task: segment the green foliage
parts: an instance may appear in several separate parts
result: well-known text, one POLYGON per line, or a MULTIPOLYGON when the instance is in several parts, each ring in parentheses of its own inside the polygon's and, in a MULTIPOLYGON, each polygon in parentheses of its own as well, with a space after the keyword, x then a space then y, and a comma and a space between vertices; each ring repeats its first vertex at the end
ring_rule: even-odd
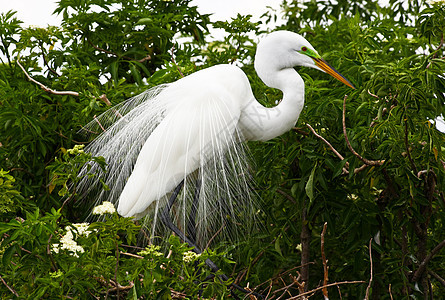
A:
POLYGON ((8 174, 9 173, 0 168, 0 215, 4 215, 16 212, 17 209, 23 200, 23 198, 19 192, 14 185, 15 180, 14 177, 8 174))
MULTIPOLYGON (((306 286, 311 289, 324 279, 319 237, 324 223, 328 223, 324 247, 329 266, 329 281, 362 280, 367 283, 341 286, 342 299, 364 298, 370 274, 369 242, 372 237, 373 280, 371 299, 390 299, 388 285, 395 299, 418 299, 443 295, 445 290, 440 278, 445 268, 442 242, 444 238, 444 135, 435 128, 435 119, 444 112, 444 5, 438 1, 431 5, 418 1, 390 0, 385 7, 374 1, 284 1, 282 8, 286 23, 279 28, 302 33, 324 58, 356 86, 354 91, 320 71, 303 68, 298 70, 306 82, 305 107, 294 130, 266 143, 249 143, 255 162, 255 176, 263 208, 258 214, 263 223, 257 233, 236 244, 221 244, 197 257, 192 257, 187 246, 173 236, 163 251, 155 246, 134 248, 140 229, 131 219, 120 218, 114 213, 88 225, 89 235, 74 225, 90 212, 91 203, 76 203, 76 186, 78 169, 85 163, 98 163, 105 169, 104 159, 92 157, 77 146, 82 138, 76 133, 85 124, 107 108, 151 86, 173 81, 206 67, 220 63, 236 63, 246 72, 257 99, 266 106, 273 106, 282 98, 282 93, 265 86, 252 69, 256 40, 251 36, 264 34, 249 16, 238 16, 230 21, 210 23, 208 15, 201 15, 189 0, 161 1, 83 1, 61 0, 55 12, 63 16, 62 27, 22 28, 13 11, 0 15, 0 51, 6 59, 0 66, 0 223, 2 263, 0 274, 6 284, 0 284, 1 298, 11 298, 15 290, 17 298, 116 297, 115 281, 121 285, 120 296, 130 299, 172 297, 172 291, 184 293, 189 297, 228 297, 228 288, 203 265, 210 257, 228 274, 241 278, 241 285, 259 286, 257 290, 278 298, 280 289, 293 283, 287 274, 303 263, 303 256, 308 255, 306 286), (28 80, 16 61, 36 80, 53 90, 78 92, 70 95, 49 93, 28 80), (208 24, 227 32, 222 40, 205 41, 208 24), (349 149, 343 131, 342 114, 346 94, 345 129, 352 148, 362 157, 377 162, 371 167, 349 149), (308 124, 344 157, 337 156, 325 142, 313 134, 308 124), (184 262, 184 256, 191 259, 192 263, 184 262), (422 262, 427 267, 421 272, 422 262)), ((328 291, 331 299, 340 298, 333 289, 328 291)), ((289 293, 297 295, 299 291, 288 288, 289 293)), ((268 20, 275 18, 269 11, 268 20)))
MULTIPOLYGON (((50 171, 51 181, 49 187, 49 194, 53 191, 56 186, 60 185, 61 187, 58 193, 59 196, 65 196, 69 193, 68 188, 68 183, 73 184, 73 190, 70 194, 70 196, 74 196, 76 188, 76 184, 84 177, 90 177, 99 176, 100 174, 89 173, 92 167, 91 163, 97 163, 104 173, 106 164, 104 157, 94 157, 89 153, 85 153, 83 149, 85 145, 75 145, 74 148, 67 150, 63 148, 61 149, 63 154, 61 158, 56 157, 54 162, 46 168, 50 171), (79 174, 80 171, 85 164, 87 164, 87 174, 79 174)), ((103 182, 103 189, 109 189, 103 182)))
MULTIPOLYGON (((206 252, 200 255, 191 255, 190 249, 173 236, 169 239, 168 257, 158 247, 151 245, 145 249, 133 246, 140 228, 129 218, 120 218, 117 213, 107 214, 102 222, 70 224, 54 209, 49 213, 40 216, 39 210, 26 215, 24 220, 14 219, 7 223, 0 223, 0 232, 4 238, 1 244, 2 254, 2 276, 19 299, 54 298, 75 297, 79 299, 88 299, 92 296, 97 297, 121 295, 135 300, 143 295, 150 298, 169 297, 171 290, 184 293, 190 297, 197 297, 201 294, 205 297, 211 297, 216 294, 222 296, 227 293, 227 287, 216 277, 211 276, 206 279, 211 273, 205 266, 205 260, 210 258, 214 260, 224 256, 213 252, 206 252), (118 281, 120 292, 115 288, 118 281)), ((1 298, 9 298, 12 292, 2 284, 0 291, 1 298)))

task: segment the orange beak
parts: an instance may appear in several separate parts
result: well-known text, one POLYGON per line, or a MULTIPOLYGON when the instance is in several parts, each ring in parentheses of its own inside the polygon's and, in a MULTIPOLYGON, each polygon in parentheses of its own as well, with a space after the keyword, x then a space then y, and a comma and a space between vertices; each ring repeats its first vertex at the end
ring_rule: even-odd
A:
POLYGON ((354 89, 356 89, 355 88, 350 81, 349 81, 334 68, 327 63, 323 58, 313 58, 313 61, 314 59, 316 65, 325 72, 332 76, 346 85, 354 89))

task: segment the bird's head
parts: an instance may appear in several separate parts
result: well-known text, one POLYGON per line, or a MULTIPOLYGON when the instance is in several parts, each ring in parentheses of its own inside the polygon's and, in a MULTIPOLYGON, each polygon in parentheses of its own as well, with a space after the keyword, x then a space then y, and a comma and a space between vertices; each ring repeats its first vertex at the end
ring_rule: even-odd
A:
POLYGON ((327 73, 352 88, 356 89, 349 81, 334 68, 327 63, 318 53, 310 43, 302 36, 293 32, 287 31, 276 31, 271 33, 258 44, 255 60, 255 68, 259 71, 265 67, 277 70, 298 66, 311 67, 327 73))

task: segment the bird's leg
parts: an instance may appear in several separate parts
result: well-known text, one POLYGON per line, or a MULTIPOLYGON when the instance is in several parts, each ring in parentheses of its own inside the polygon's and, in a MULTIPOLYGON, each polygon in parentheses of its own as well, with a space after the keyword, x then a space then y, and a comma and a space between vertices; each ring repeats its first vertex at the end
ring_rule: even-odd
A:
POLYGON ((170 216, 170 211, 182 188, 184 184, 184 181, 181 181, 181 182, 175 189, 169 199, 167 204, 161 212, 160 214, 160 218, 161 220, 164 224, 166 226, 176 234, 178 235, 178 237, 188 244, 190 247, 194 247, 193 251, 197 253, 197 254, 201 253, 201 250, 195 245, 194 241, 190 240, 176 225, 174 225, 172 220, 170 216))
MULTIPOLYGON (((182 188, 184 184, 183 180, 175 189, 169 199, 167 204, 161 212, 160 214, 160 218, 164 225, 174 232, 186 243, 191 247, 193 247, 192 251, 200 255, 202 252, 196 245, 194 241, 190 240, 178 227, 174 225, 172 220, 170 216, 170 211, 182 188)), ((205 263, 212 271, 216 273, 220 268, 210 259, 206 259, 205 263)), ((259 297, 263 298, 263 296, 254 292, 248 291, 241 287, 237 285, 232 283, 231 286, 247 294, 252 294, 259 297)), ((224 281, 228 281, 229 279, 224 273, 218 276, 224 281)), ((195 192, 194 202, 197 202, 198 197, 195 192)), ((194 213, 193 220, 196 214, 197 213, 192 210, 193 215, 194 213)), ((199 190, 200 188, 200 182, 199 184, 199 190)))
POLYGON ((200 194, 201 186, 201 180, 197 178, 195 189, 192 205, 190 213, 188 220, 187 229, 187 233, 191 240, 196 243, 196 216, 198 207, 198 203, 200 194))

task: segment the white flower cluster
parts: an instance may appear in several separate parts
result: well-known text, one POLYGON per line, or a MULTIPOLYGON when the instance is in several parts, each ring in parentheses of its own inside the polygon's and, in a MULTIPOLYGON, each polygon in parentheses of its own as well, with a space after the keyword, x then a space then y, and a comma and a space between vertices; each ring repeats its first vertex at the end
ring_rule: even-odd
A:
POLYGON ((145 248, 146 249, 139 252, 138 251, 138 255, 145 256, 155 256, 160 257, 158 256, 163 256, 163 254, 157 250, 160 250, 161 247, 159 246, 149 245, 145 248))
POLYGON ((76 155, 80 153, 84 153, 84 150, 81 149, 83 149, 85 145, 75 145, 74 148, 70 149, 67 150, 67 153, 70 154, 76 155))
POLYGON ((94 208, 92 213, 95 215, 111 214, 113 214, 116 210, 114 206, 111 202, 107 201, 104 201, 102 204, 95 207, 94 208))
POLYGON ((70 226, 66 226, 66 233, 60 240, 60 244, 52 244, 52 253, 59 253, 60 250, 68 250, 73 257, 79 257, 78 253, 84 253, 84 250, 82 246, 78 245, 74 239, 73 230, 76 231, 78 236, 83 235, 87 237, 91 232, 88 228, 89 224, 87 223, 75 223, 70 226))
POLYGON ((445 5, 445 0, 427 0, 427 3, 431 5, 445 5))
POLYGON ((187 263, 189 263, 194 261, 201 255, 191 251, 186 251, 185 253, 184 251, 183 257, 183 261, 187 263))

